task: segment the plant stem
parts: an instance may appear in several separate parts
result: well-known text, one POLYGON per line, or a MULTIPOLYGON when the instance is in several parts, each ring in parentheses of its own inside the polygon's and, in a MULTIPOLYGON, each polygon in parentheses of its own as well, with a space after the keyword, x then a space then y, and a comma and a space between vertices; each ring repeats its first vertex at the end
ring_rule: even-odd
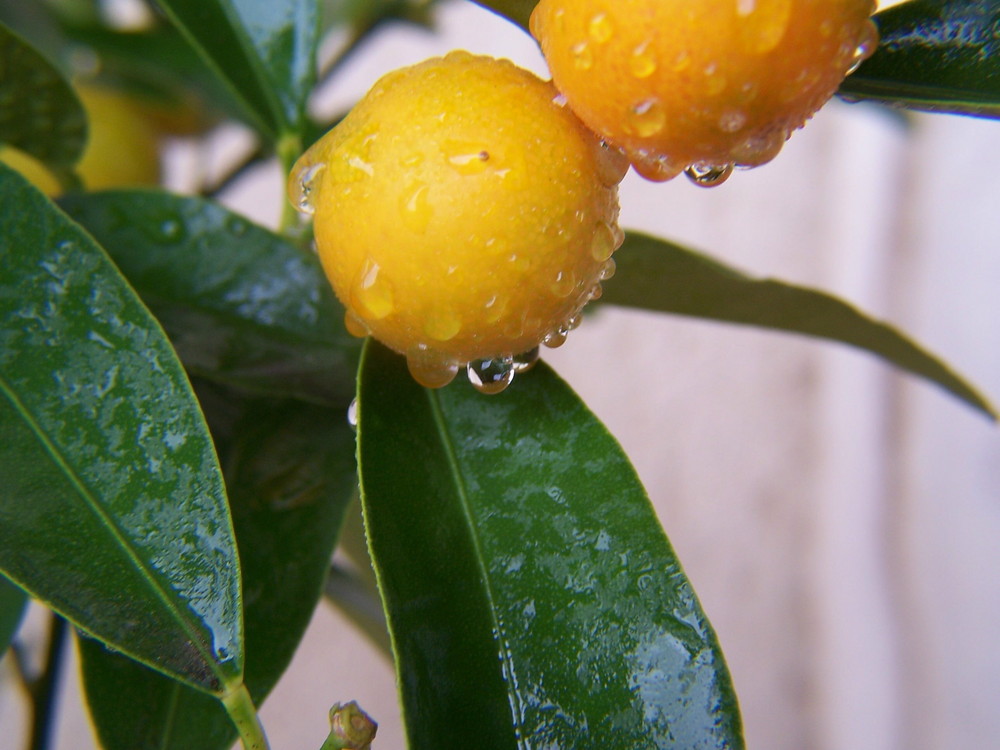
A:
MULTIPOLYGON (((287 178, 291 171, 302 150, 301 136, 289 133, 281 136, 277 144, 277 153, 283 174, 287 178)), ((283 208, 279 226, 279 230, 282 234, 289 235, 298 223, 298 213, 287 198, 283 203, 283 208)))
POLYGON ((223 705, 239 734, 244 750, 269 750, 269 745, 262 725, 246 686, 241 682, 239 686, 229 691, 220 698, 223 705))
POLYGON ((51 615, 46 658, 42 674, 28 683, 32 706, 32 726, 29 745, 29 750, 48 750, 54 726, 54 711, 62 669, 63 655, 66 641, 67 621, 53 611, 51 615))

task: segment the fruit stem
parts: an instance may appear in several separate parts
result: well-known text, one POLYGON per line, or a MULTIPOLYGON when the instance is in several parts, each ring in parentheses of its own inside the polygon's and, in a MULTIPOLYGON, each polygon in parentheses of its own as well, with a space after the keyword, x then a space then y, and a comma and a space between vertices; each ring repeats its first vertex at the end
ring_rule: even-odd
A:
MULTIPOLYGON (((301 137, 294 133, 283 133, 279 138, 277 144, 277 153, 283 174, 287 178, 302 151, 301 137)), ((298 213, 287 198, 284 202, 278 230, 283 234, 288 235, 293 235, 293 229, 298 225, 298 213)))

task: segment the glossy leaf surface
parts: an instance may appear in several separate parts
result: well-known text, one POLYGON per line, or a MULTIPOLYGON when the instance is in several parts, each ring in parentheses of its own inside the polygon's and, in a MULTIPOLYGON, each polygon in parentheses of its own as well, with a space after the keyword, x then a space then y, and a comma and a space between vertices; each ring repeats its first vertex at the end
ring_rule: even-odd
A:
POLYGON ((342 310, 314 255, 208 200, 175 196, 157 191, 118 191, 67 196, 61 204, 100 241, 164 326, 187 369, 199 376, 277 396, 287 395, 332 405, 346 405, 352 397, 360 342, 344 331, 342 310))
POLYGON ((0 404, 0 570, 83 630, 122 651, 205 690, 219 691, 240 681, 242 657, 239 568, 222 478, 210 437, 183 370, 157 324, 95 241, 17 174, 0 165, 0 237, 0 404))
POLYGON ((359 383, 359 465, 369 541, 392 633, 411 747, 542 748, 743 748, 738 710, 726 666, 713 633, 629 463, 614 439, 561 380, 542 364, 501 395, 486 398, 461 381, 439 391, 426 391, 411 380, 402 359, 375 343, 366 347, 359 383))
POLYGON ((973 387, 947 365, 889 325, 870 318, 848 303, 823 292, 767 278, 753 278, 703 255, 662 240, 631 232, 616 255, 617 273, 606 285, 602 302, 797 333, 844 343, 867 351, 902 369, 933 382, 993 419, 997 416, 995 408, 973 387))
POLYGON ((977 115, 995 118, 1000 116, 1000 3, 995 0, 911 0, 877 14, 876 19, 880 29, 881 40, 876 53, 843 83, 841 93, 853 99, 869 99, 920 110, 977 115))
POLYGON ((79 159, 86 141, 86 117, 81 103, 58 69, 40 53, 4 25, 0 26, 0 143, 9 144, 33 156, 58 172, 66 172, 79 159))
POLYGON ((319 32, 318 4, 313 0, 158 0, 159 4, 239 95, 272 136, 288 131, 297 132, 301 129, 306 100, 315 80, 315 55, 319 32))
POLYGON ((473 0, 478 4, 507 18, 527 31, 530 16, 538 0, 473 0))
POLYGON ((18 628, 27 605, 27 597, 21 589, 12 583, 4 576, 0 574, 0 659, 3 656, 18 628))
MULTIPOLYGON (((246 644, 245 682, 259 706, 287 666, 316 606, 345 511, 355 489, 354 437, 341 410, 324 409, 292 401, 249 402, 214 394, 202 400, 217 440, 224 431, 220 444, 243 567, 246 644), (238 412, 230 428, 220 424, 230 418, 226 411, 238 412)), ((226 750, 237 737, 231 722, 218 701, 104 649, 99 643, 82 641, 84 683, 91 714, 105 750, 226 750)))

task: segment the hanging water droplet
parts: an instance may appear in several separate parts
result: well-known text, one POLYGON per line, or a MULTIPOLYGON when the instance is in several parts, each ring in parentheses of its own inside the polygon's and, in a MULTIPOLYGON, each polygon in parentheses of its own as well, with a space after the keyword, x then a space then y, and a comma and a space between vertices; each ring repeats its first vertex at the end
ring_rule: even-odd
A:
POLYGON ((674 164, 665 154, 657 154, 644 150, 629 153, 632 165, 636 172, 644 178, 654 182, 663 182, 673 179, 683 171, 683 165, 674 164))
POLYGON ((318 186, 318 177, 326 167, 326 162, 321 163, 298 166, 294 172, 290 183, 292 195, 290 196, 293 206, 300 212, 307 215, 315 214, 315 193, 318 186))
POLYGON ((585 41, 572 45, 571 53, 575 67, 581 70, 589 70, 594 64, 593 52, 589 44, 585 41))
POLYGON ((412 377, 421 385, 428 388, 439 388, 448 385, 456 376, 458 369, 458 364, 439 357, 428 351, 421 352, 415 350, 407 355, 407 366, 412 377))
POLYGON ((370 331, 366 323, 354 313, 349 310, 345 312, 344 319, 345 327, 349 334, 358 338, 364 338, 370 335, 370 331))
POLYGON ((617 268, 616 262, 613 258, 609 258, 605 263, 601 270, 600 279, 601 281, 605 281, 609 280, 615 276, 617 268))
POLYGON ((566 326, 569 331, 575 330, 580 327, 583 321, 583 314, 579 312, 574 315, 567 321, 566 326))
POLYGON ((628 158, 622 150, 602 140, 596 142, 595 151, 596 157, 597 175, 600 183, 608 187, 617 186, 622 180, 627 172, 629 164, 628 158))
POLYGON ((548 333, 544 338, 542 344, 549 348, 557 348, 561 346, 565 343, 569 332, 568 328, 564 326, 560 326, 560 327, 548 333))
POLYGON ((733 171, 734 167, 733 163, 722 165, 715 165, 700 163, 690 165, 684 172, 693 183, 701 187, 714 187, 722 184, 729 178, 733 171))
POLYGON ((433 340, 444 342, 449 341, 459 334, 462 327, 461 319, 451 309, 433 309, 426 317, 424 324, 424 333, 433 340))
POLYGON ((746 113, 741 110, 728 110, 721 115, 719 122, 719 126, 722 131, 728 133, 734 133, 740 130, 746 125, 747 119, 746 113))
POLYGON ((591 242, 591 255, 593 259, 599 262, 603 262, 609 259, 621 243, 617 243, 614 231, 611 226, 607 222, 601 221, 595 225, 593 236, 591 242))
POLYGON ((850 66, 846 72, 846 75, 850 75, 858 69, 863 62, 873 54, 878 45, 879 39, 879 31, 873 20, 869 19, 866 23, 861 35, 853 52, 850 66))
POLYGON ((600 44, 608 42, 614 34, 614 27, 606 13, 601 12, 592 17, 588 25, 588 32, 591 39, 600 44))
POLYGON ((626 113, 626 124, 638 137, 645 138, 655 136, 662 132, 666 124, 666 112, 657 98, 653 97, 634 103, 626 113))
POLYGON ((537 346, 526 352, 514 356, 512 361, 514 373, 518 375, 528 372, 536 365, 540 357, 540 350, 537 346))
POLYGON ((595 301, 600 299, 603 295, 603 288, 601 284, 597 283, 590 289, 588 295, 589 301, 595 301))
POLYGON ((634 48, 628 60, 629 70, 634 77, 640 79, 645 79, 652 75, 657 69, 657 64, 653 55, 649 50, 649 40, 643 42, 634 48))
POLYGON ((780 130, 767 133, 753 135, 730 153, 738 165, 750 167, 759 166, 772 160, 781 150, 787 138, 786 134, 780 130))
POLYGON ((490 395, 498 394, 507 388, 513 380, 515 372, 512 356, 482 359, 471 362, 467 365, 467 375, 470 382, 478 392, 490 395))
POLYGON ((358 404, 356 396, 351 402, 347 410, 346 417, 349 425, 356 430, 358 425, 358 404))

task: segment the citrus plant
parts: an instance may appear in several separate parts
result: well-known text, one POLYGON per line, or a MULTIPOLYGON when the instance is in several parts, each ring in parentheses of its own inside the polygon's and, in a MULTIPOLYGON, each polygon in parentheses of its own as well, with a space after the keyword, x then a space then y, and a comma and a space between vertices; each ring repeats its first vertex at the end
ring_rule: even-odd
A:
MULTIPOLYGON (((12 166, 0 167, 0 646, 20 665, 33 700, 32 748, 46 747, 67 629, 77 637, 90 716, 105 748, 266 748, 257 710, 286 668, 321 596, 346 609, 331 561, 336 544, 369 554, 384 622, 368 625, 394 658, 411 748, 503 748, 743 748, 737 697, 719 642, 625 454, 567 383, 536 359, 538 345, 561 345, 589 301, 792 331, 848 344, 939 386, 992 419, 995 409, 961 375, 899 331, 818 290, 747 276, 691 249, 619 228, 617 187, 629 162, 655 181, 687 170, 703 184, 774 158, 785 138, 832 94, 939 112, 995 116, 1000 109, 998 62, 989 53, 997 10, 986 1, 914 0, 869 18, 868 0, 742 2, 485 0, 479 3, 536 35, 555 75, 551 84, 500 60, 456 52, 386 76, 349 112, 323 123, 309 115, 309 98, 386 19, 430 24, 429 3, 401 0, 156 0, 135 26, 121 27, 98 0, 33 3, 0 1, 0 143, 43 164, 58 187, 42 192, 12 166), (189 136, 211 143, 210 127, 235 121, 253 133, 254 145, 220 177, 207 176, 188 194, 87 181, 83 153, 109 119, 77 96, 80 59, 106 88, 143 105, 115 142, 126 160, 150 110, 182 123, 189 136), (217 196, 256 164, 275 157, 288 177, 290 198, 276 230, 223 207, 217 196), (29 597, 52 612, 48 661, 32 675, 17 628, 29 597), (343 522, 354 502, 364 513, 364 542, 343 522), (341 39, 340 53, 318 65, 321 40, 341 39), (962 36, 941 32, 959 19, 962 36)), ((324 748, 363 748, 373 740, 369 720, 355 705, 336 705, 324 748)))

